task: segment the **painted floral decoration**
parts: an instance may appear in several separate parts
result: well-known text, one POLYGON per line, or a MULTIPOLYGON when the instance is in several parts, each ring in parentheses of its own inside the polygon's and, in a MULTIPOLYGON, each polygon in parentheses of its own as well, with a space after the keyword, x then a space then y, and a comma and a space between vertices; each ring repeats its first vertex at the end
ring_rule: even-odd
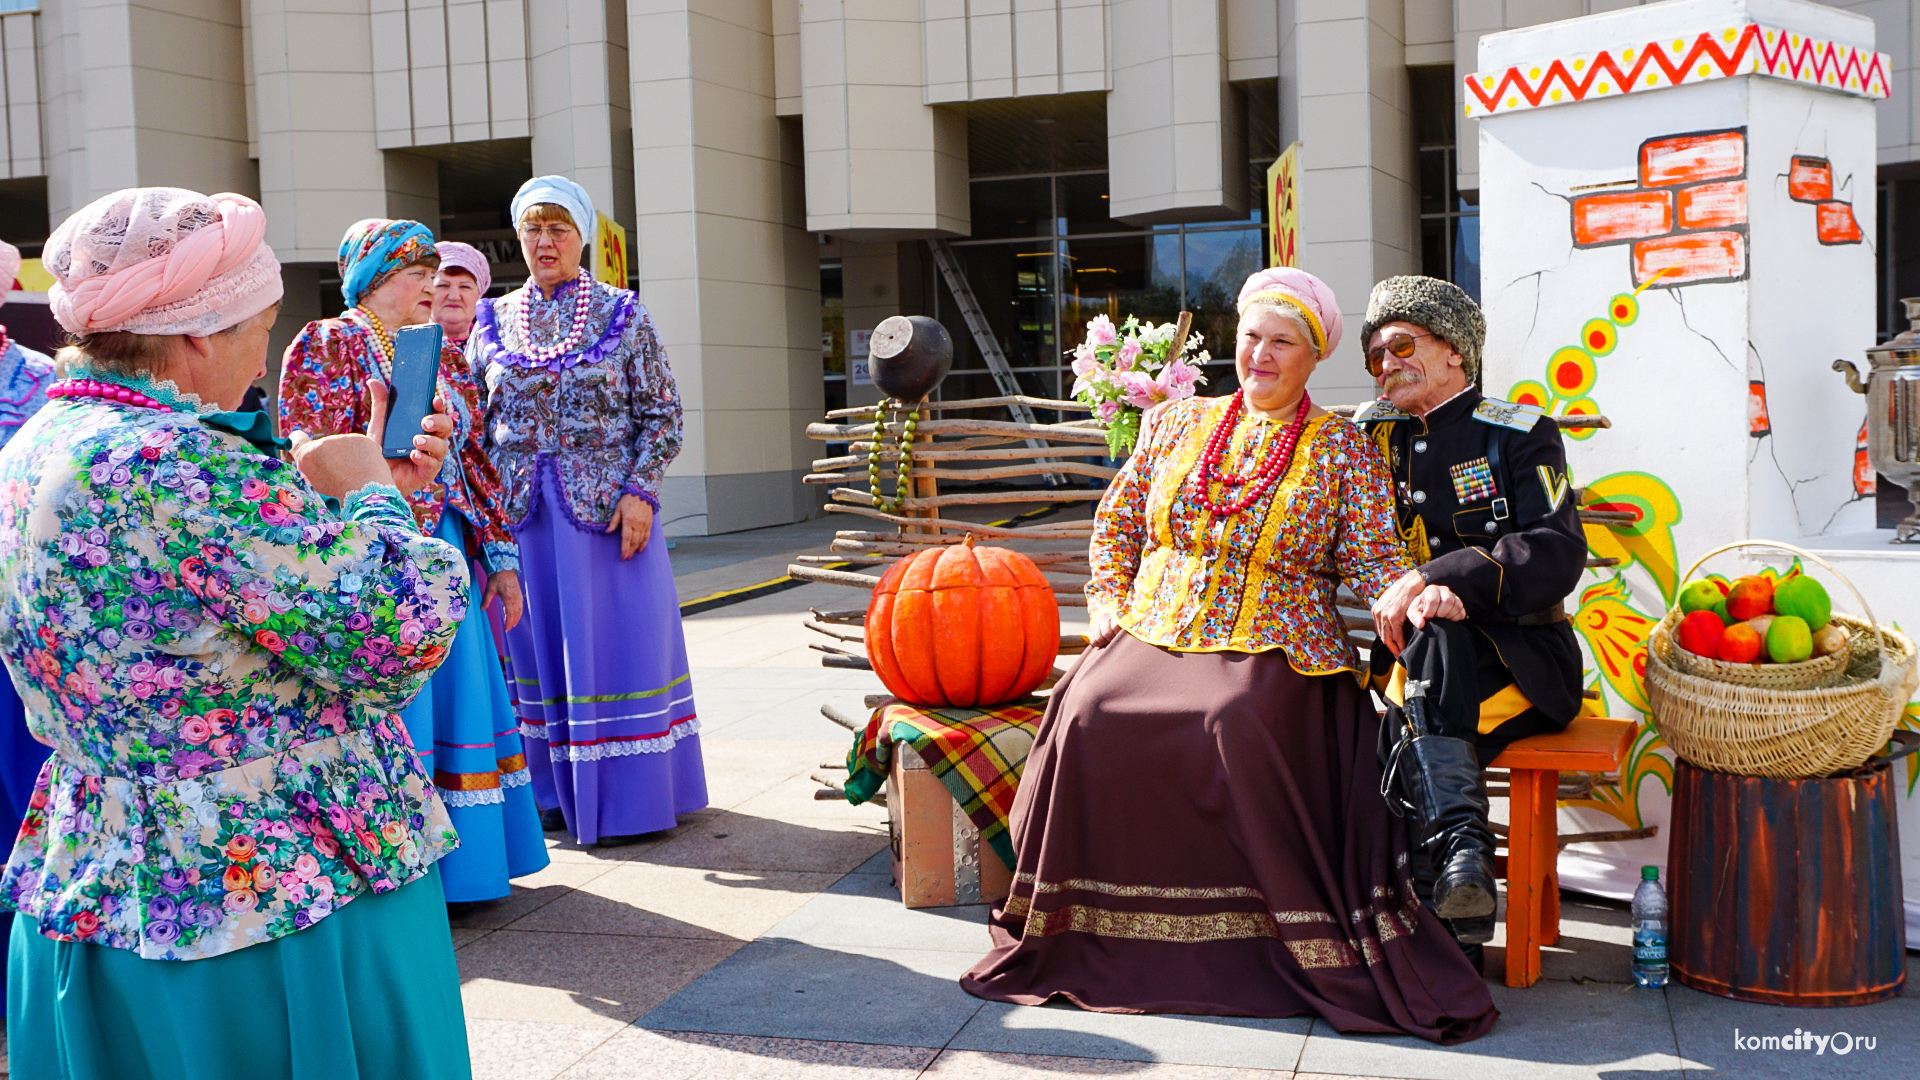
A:
POLYGON ((1177 325, 1145 323, 1130 315, 1118 329, 1107 315, 1100 315, 1087 323, 1086 340, 1073 351, 1072 369, 1077 378, 1072 391, 1074 398, 1092 407, 1096 418, 1106 424, 1107 443, 1114 456, 1125 456, 1137 441, 1142 412, 1156 405, 1193 396, 1197 384, 1206 382, 1198 367, 1210 359, 1198 335, 1189 335, 1179 355, 1171 356, 1177 325))

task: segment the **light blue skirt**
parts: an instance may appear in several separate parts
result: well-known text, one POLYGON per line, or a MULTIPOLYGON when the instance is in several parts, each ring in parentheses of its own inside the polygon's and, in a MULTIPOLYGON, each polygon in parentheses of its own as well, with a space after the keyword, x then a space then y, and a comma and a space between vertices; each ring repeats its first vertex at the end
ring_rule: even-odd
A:
MULTIPOLYGON (((449 647, 448 655, 401 717, 425 769, 432 775, 460 839, 460 846, 438 863, 448 902, 491 900, 509 895, 509 879, 535 873, 549 864, 527 762, 496 646, 481 606, 481 590, 474 587, 468 615, 449 647)), ((451 509, 443 514, 436 536, 464 551, 464 523, 451 509)))
POLYGON ((25 915, 14 919, 9 953, 8 1062, 13 1080, 175 1080, 254 1077, 324 1080, 467 1080, 471 1075, 458 973, 438 873, 386 894, 362 894, 315 925, 285 937, 192 962, 147 960, 128 950, 45 938, 25 915))

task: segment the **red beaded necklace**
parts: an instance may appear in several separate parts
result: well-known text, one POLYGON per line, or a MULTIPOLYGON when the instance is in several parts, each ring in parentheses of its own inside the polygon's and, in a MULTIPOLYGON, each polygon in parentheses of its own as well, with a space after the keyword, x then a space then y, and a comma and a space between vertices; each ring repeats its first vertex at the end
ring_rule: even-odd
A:
POLYGON ((1266 453, 1252 473, 1231 476, 1221 471, 1222 460, 1241 415, 1245 412, 1244 389, 1237 390, 1208 439, 1202 456, 1200 474, 1200 500, 1211 514, 1220 517, 1236 514, 1262 498, 1287 471, 1312 406, 1310 396, 1303 391, 1295 417, 1282 432, 1277 446, 1266 453), (1224 502, 1216 501, 1212 492, 1214 483, 1226 488, 1242 488, 1239 495, 1224 502))

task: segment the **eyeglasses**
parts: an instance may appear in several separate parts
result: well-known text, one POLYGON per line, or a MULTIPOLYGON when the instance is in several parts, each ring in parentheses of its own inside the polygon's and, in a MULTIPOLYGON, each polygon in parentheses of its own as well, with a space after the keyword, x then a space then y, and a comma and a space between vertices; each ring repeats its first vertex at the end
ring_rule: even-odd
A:
POLYGON ((537 224, 529 224, 521 227, 518 235, 526 242, 536 242, 543 237, 558 243, 564 241, 569 234, 576 231, 570 224, 554 223, 543 227, 537 224))
POLYGON ((1366 370, 1370 376, 1377 378, 1381 373, 1386 353, 1391 353, 1395 358, 1406 359, 1414 353, 1417 339, 1436 337, 1433 333, 1403 334, 1392 337, 1385 344, 1366 350, 1366 370))

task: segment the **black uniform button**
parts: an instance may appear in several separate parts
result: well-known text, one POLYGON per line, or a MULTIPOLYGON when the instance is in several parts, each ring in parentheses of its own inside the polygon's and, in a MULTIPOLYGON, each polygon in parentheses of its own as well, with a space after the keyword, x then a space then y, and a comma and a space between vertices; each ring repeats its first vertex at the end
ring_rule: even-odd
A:
POLYGON ((1412 444, 1413 450, 1417 453, 1424 453, 1427 449, 1427 442, 1423 439, 1417 439, 1412 444))
POLYGON ((1427 497, 1425 491, 1417 490, 1412 492, 1411 497, 1413 502, 1417 504, 1423 504, 1427 497))

